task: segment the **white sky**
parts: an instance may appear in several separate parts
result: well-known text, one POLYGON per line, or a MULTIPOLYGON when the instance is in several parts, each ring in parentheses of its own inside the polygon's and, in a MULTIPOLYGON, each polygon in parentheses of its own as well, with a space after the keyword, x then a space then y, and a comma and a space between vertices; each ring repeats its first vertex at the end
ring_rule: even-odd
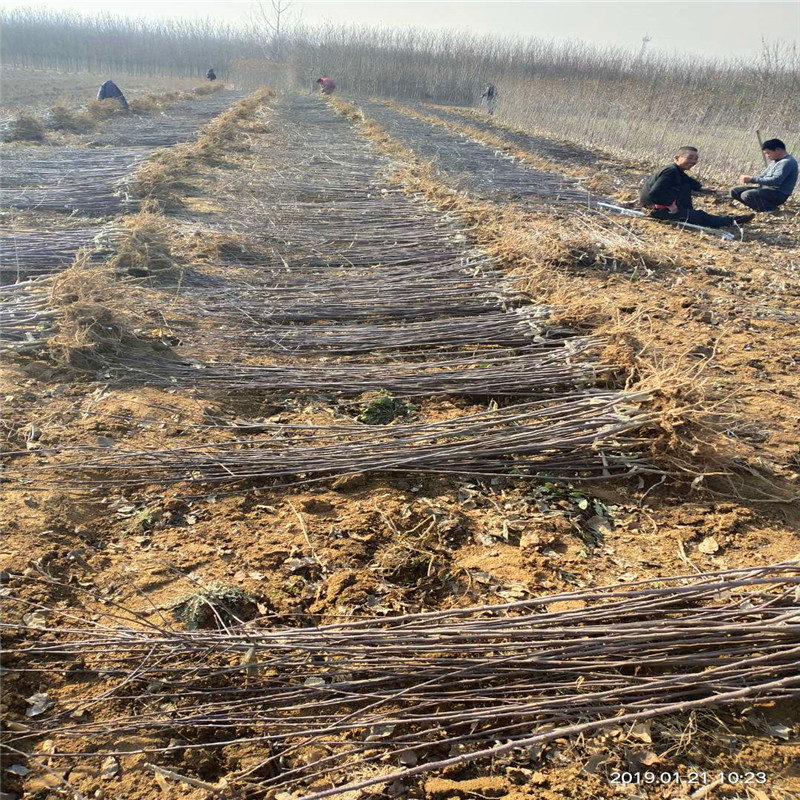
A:
MULTIPOLYGON (((472 0, 398 2, 394 0, 306 0, 296 3, 293 10, 306 23, 331 21, 393 27, 448 28, 471 32, 553 39, 581 39, 595 44, 637 48, 646 33, 652 38, 649 48, 667 51, 686 51, 714 56, 734 57, 740 55, 751 57, 760 51, 762 38, 770 42, 797 43, 800 38, 800 0, 783 1, 767 0, 672 2, 668 0, 639 1, 565 0, 542 2, 523 0, 519 2, 472 0)), ((236 25, 246 24, 256 3, 244 0, 56 0, 0 0, 4 8, 23 6, 92 14, 104 12, 155 19, 167 17, 212 18, 236 25)))

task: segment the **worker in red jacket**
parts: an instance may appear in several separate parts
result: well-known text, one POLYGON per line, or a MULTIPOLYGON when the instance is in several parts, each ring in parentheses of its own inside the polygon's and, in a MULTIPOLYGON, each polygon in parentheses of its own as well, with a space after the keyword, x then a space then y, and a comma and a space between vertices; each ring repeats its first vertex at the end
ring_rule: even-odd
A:
POLYGON ((331 78, 327 77, 322 77, 317 79, 316 83, 320 85, 320 90, 322 94, 327 95, 331 95, 336 88, 336 84, 331 78))

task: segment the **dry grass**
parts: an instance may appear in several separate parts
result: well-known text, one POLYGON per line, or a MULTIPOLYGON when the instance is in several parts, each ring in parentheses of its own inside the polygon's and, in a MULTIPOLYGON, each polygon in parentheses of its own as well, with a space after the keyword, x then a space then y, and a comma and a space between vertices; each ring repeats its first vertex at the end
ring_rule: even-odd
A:
POLYGON ((656 270, 676 265, 675 253, 659 239, 650 242, 605 217, 575 214, 567 224, 548 214, 525 211, 511 204, 499 205, 474 199, 441 183, 434 166, 420 160, 409 150, 387 135, 379 125, 345 101, 333 98, 328 101, 339 112, 360 123, 366 135, 398 162, 394 176, 409 192, 422 194, 443 210, 457 213, 469 229, 471 236, 493 256, 499 264, 520 278, 519 286, 537 301, 558 306, 564 322, 575 326, 596 325, 598 318, 608 318, 601 301, 587 300, 583 290, 565 279, 565 270, 582 270, 590 267, 635 273, 641 270, 656 270))
POLYGON ((244 234, 231 234, 208 230, 195 230, 183 231, 177 230, 171 242, 171 247, 173 255, 190 263, 204 262, 216 263, 222 260, 228 260, 243 263, 254 263, 266 257, 265 253, 253 245, 244 234))
POLYGON ((107 121, 130 113, 140 115, 159 113, 199 95, 206 95, 225 89, 223 83, 206 86, 200 86, 190 92, 175 90, 132 98, 129 102, 129 113, 124 110, 117 99, 113 99, 101 101, 93 100, 88 103, 84 111, 79 111, 69 108, 63 103, 56 104, 43 113, 40 118, 27 113, 20 113, 6 125, 7 133, 3 133, 3 141, 41 141, 45 135, 45 130, 64 131, 75 133, 87 133, 107 121))
POLYGON ((420 113, 409 107, 401 105, 392 101, 382 101, 387 105, 396 109, 406 115, 445 129, 468 137, 513 157, 537 170, 573 174, 579 177, 584 177, 583 172, 570 171, 563 169, 561 164, 536 156, 529 152, 510 143, 501 137, 471 126, 443 119, 437 116, 420 113))
POLYGON ((130 180, 130 190, 134 197, 142 201, 140 206, 143 211, 155 213, 182 208, 184 197, 195 189, 186 179, 196 169, 195 154, 196 144, 180 144, 173 147, 159 149, 141 166, 136 171, 130 180))
POLYGON ((77 113, 73 110, 63 105, 56 105, 51 108, 44 114, 42 118, 44 126, 49 130, 74 132, 75 133, 86 131, 91 127, 85 114, 77 113))
POLYGON ((126 274, 133 277, 142 277, 161 276, 166 274, 173 275, 178 268, 178 264, 171 251, 171 231, 165 219, 158 215, 144 212, 124 218, 121 224, 105 235, 105 244, 115 251, 109 262, 109 266, 117 272, 126 274))
POLYGON ((23 141, 33 141, 38 142, 43 140, 45 134, 44 127, 41 121, 32 115, 25 113, 19 113, 10 119, 3 122, 0 126, 0 141, 6 142, 23 141))
POLYGON ((134 175, 131 184, 131 190, 134 196, 142 200, 142 210, 157 213, 183 207, 183 199, 195 189, 186 179, 203 167, 220 163, 226 154, 247 151, 250 146, 249 133, 267 131, 265 124, 256 119, 256 112, 265 103, 274 97, 274 92, 264 89, 246 97, 202 128, 196 141, 157 151, 134 175))
MULTIPOLYGON (((225 151, 242 147, 243 128, 262 125, 255 120, 255 113, 262 104, 273 96, 271 92, 263 91, 250 96, 203 128, 197 142, 159 151, 136 172, 134 187, 144 201, 142 211, 121 221, 115 228, 105 232, 102 244, 115 252, 103 268, 89 266, 87 253, 79 254, 73 265, 56 279, 51 292, 50 305, 59 311, 58 333, 49 340, 50 355, 57 364, 85 370, 98 368, 110 356, 118 355, 124 348, 136 346, 141 340, 133 333, 137 317, 131 287, 114 281, 119 272, 136 277, 151 277, 174 273, 180 265, 173 247, 179 239, 166 219, 158 212, 181 203, 181 199, 190 187, 184 178, 200 165, 221 156, 225 151)), ((241 250, 241 244, 233 237, 218 236, 213 242, 213 253, 222 253, 231 248, 241 250)))
POLYGON ((192 94, 200 96, 206 96, 221 90, 225 85, 222 83, 208 83, 196 86, 193 90, 192 88, 192 94))
MULTIPOLYGON (((262 103, 274 96, 270 91, 262 91, 246 98, 204 128, 196 142, 159 151, 136 172, 134 187, 144 201, 142 212, 125 219, 114 229, 106 232, 104 244, 115 252, 103 268, 89 266, 87 253, 80 253, 72 266, 57 277, 51 292, 50 305, 59 311, 58 333, 49 340, 50 355, 57 364, 85 370, 98 368, 107 357, 119 354, 124 348, 135 346, 140 339, 133 333, 136 315, 133 311, 131 287, 126 285, 124 292, 114 278, 120 272, 136 277, 151 277, 173 272, 180 266, 172 247, 176 237, 166 219, 158 212, 181 203, 182 196, 191 188, 184 178, 199 166, 219 157, 226 151, 241 148, 247 139, 246 128, 262 129, 264 125, 255 120, 255 113, 262 103)), ((224 252, 226 248, 242 248, 232 237, 222 237, 214 240, 214 252, 224 252)))
POLYGON ((130 308, 124 309, 122 303, 122 290, 107 268, 89 266, 87 254, 79 253, 72 266, 59 275, 52 286, 49 303, 59 314, 58 331, 48 342, 50 356, 58 365, 83 370, 95 369, 103 364, 106 357, 119 354, 124 347, 134 344, 138 338, 132 333, 135 316, 130 308))
MULTIPOLYGON (((543 159, 537 160, 535 156, 502 138, 470 125, 462 125, 448 121, 447 125, 452 130, 465 134, 514 156, 534 166, 538 163, 546 170, 545 164, 550 164, 550 168, 564 174, 580 179, 586 187, 593 191, 604 192, 609 191, 608 176, 594 167, 588 168, 564 159, 554 162, 549 162, 543 159)), ((430 105, 432 109, 440 108, 448 113, 460 116, 464 119, 488 123, 494 128, 519 136, 530 136, 535 135, 529 130, 499 119, 495 115, 488 120, 485 114, 477 110, 451 106, 442 106, 430 105)), ((590 151, 601 161, 620 165, 623 169, 642 174, 652 171, 653 165, 644 161, 625 158, 593 146, 590 151)), ((584 149, 585 146, 576 141, 560 138, 557 141, 566 148, 584 149)), ((432 116, 429 121, 443 123, 440 118, 432 116)))
POLYGON ((99 86, 110 77, 118 84, 129 100, 137 97, 174 91, 190 91, 198 79, 189 77, 146 75, 132 75, 115 69, 111 75, 108 71, 63 71, 55 69, 31 69, 4 64, 0 74, 0 103, 5 110, 25 111, 40 117, 48 108, 59 105, 75 110, 85 107, 86 103, 95 99, 99 86))

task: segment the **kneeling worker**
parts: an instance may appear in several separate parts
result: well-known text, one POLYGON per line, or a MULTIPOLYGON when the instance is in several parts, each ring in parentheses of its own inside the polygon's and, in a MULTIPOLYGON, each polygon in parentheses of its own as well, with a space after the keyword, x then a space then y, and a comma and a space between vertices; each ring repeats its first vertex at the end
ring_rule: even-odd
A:
POLYGON ((319 85, 321 93, 324 95, 331 95, 336 88, 336 84, 331 78, 327 77, 321 77, 315 82, 319 85))
POLYGON ((787 153, 785 145, 782 140, 776 138, 765 141, 762 146, 762 150, 769 163, 764 171, 757 176, 739 175, 740 184, 755 184, 755 186, 742 185, 733 187, 730 192, 732 198, 756 211, 772 211, 785 203, 794 191, 798 177, 798 164, 794 157, 787 153))
POLYGON ((110 79, 104 82, 100 87, 97 96, 97 100, 100 101, 108 99, 118 99, 123 111, 127 112, 129 110, 127 101, 119 87, 110 79))
POLYGON ((656 174, 647 178, 642 187, 640 195, 641 205, 652 208, 650 216, 656 219, 680 222, 711 228, 721 228, 748 222, 753 219, 754 215, 729 216, 716 216, 701 210, 694 210, 692 202, 692 192, 714 193, 713 189, 703 187, 700 182, 686 174, 700 160, 697 148, 689 146, 679 148, 676 153, 674 163, 664 168, 656 174))

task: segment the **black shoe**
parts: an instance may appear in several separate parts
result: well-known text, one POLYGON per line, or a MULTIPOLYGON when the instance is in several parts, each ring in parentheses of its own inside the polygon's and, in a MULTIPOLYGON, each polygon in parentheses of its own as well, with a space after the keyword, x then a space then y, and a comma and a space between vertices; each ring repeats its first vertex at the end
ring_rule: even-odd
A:
POLYGON ((754 219, 756 215, 751 213, 752 214, 738 215, 732 217, 733 224, 739 225, 749 223, 754 219))

